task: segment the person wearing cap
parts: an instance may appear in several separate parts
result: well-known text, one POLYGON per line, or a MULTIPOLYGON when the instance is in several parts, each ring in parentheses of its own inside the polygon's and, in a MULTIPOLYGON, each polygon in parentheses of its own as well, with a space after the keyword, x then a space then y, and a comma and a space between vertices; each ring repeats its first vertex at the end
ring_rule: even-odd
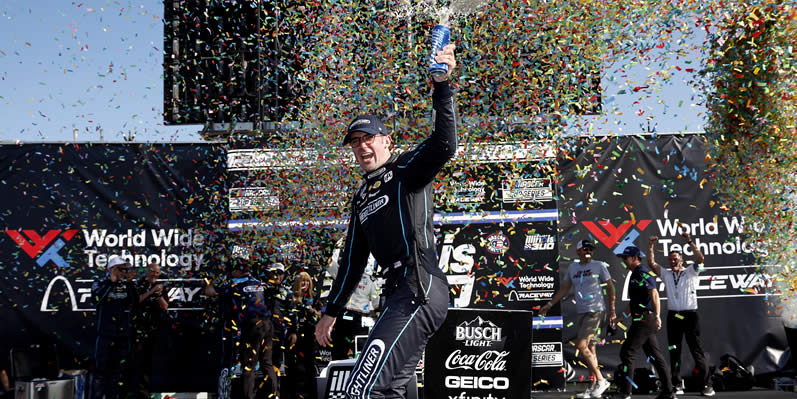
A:
POLYGON ((670 363, 673 384, 676 388, 676 394, 684 394, 684 385, 680 373, 681 345, 684 336, 696 365, 697 372, 703 379, 703 388, 701 392, 702 396, 715 396, 711 376, 701 342, 697 309, 698 305, 696 290, 699 282, 699 275, 705 258, 702 253, 692 240, 689 232, 684 232, 682 236, 686 245, 690 246, 695 257, 693 267, 684 267, 684 259, 681 251, 671 251, 668 255, 668 261, 670 268, 665 269, 655 262, 655 245, 658 241, 658 236, 649 236, 649 255, 647 263, 651 270, 659 276, 664 281, 668 307, 667 322, 667 334, 670 353, 670 363))
POLYGON ((96 309, 96 320, 97 337, 95 345, 95 367, 92 393, 91 398, 118 398, 125 397, 130 389, 128 385, 129 378, 125 377, 123 367, 129 363, 131 351, 131 338, 132 332, 131 317, 134 307, 139 301, 138 293, 133 282, 128 279, 129 263, 122 257, 118 255, 112 255, 107 262, 107 278, 93 282, 92 295, 96 309))
POLYGON ((623 264, 630 272, 628 287, 629 303, 626 313, 632 318, 631 324, 626 333, 626 337, 621 347, 620 354, 621 365, 615 377, 618 384, 618 389, 624 398, 631 398, 632 389, 631 382, 633 375, 635 355, 641 347, 654 366, 662 388, 656 399, 669 399, 676 398, 670 376, 670 370, 665 360, 657 339, 656 335, 662 326, 660 315, 660 302, 655 278, 650 269, 641 262, 642 253, 636 246, 628 246, 616 256, 621 258, 623 264))
POLYGON ((549 302, 540 308, 539 314, 543 316, 558 302, 568 294, 574 288, 575 293, 573 297, 576 307, 576 347, 583 358, 592 376, 592 386, 584 392, 575 395, 576 398, 600 398, 605 391, 609 388, 610 384, 603 376, 599 368, 596 351, 596 339, 599 335, 599 328, 603 320, 607 318, 610 324, 615 322, 615 291, 613 282, 606 263, 592 259, 592 255, 595 245, 591 240, 586 239, 577 241, 576 250, 579 260, 570 264, 563 277, 561 286, 549 302))
POLYGON ((264 397, 273 397, 277 391, 277 376, 273 364, 272 350, 273 346, 273 324, 271 320, 272 313, 267 300, 266 287, 264 283, 251 275, 248 263, 248 254, 232 258, 230 280, 222 285, 216 286, 207 283, 203 290, 203 295, 210 297, 221 296, 230 304, 234 310, 232 317, 240 335, 239 360, 243 369, 242 374, 243 396, 248 399, 254 399, 256 395, 264 397), (258 362, 264 374, 264 380, 258 383, 255 379, 256 366, 258 362))
POLYGON ((331 288, 328 301, 315 331, 316 338, 321 346, 332 344, 331 332, 337 316, 341 313, 360 281, 370 252, 384 271, 386 281, 383 290, 386 307, 373 329, 344 389, 349 398, 406 397, 405 386, 412 376, 429 338, 442 324, 446 317, 449 302, 447 278, 438 266, 433 226, 434 204, 433 182, 436 175, 457 151, 456 117, 454 98, 448 78, 456 66, 454 51, 455 45, 446 45, 435 57, 436 61, 449 65, 447 74, 433 77, 433 92, 432 96, 434 127, 430 136, 412 150, 399 154, 391 154, 392 141, 384 124, 374 115, 359 115, 349 124, 342 144, 350 146, 356 160, 364 173, 362 182, 352 198, 351 211, 340 268, 331 288))

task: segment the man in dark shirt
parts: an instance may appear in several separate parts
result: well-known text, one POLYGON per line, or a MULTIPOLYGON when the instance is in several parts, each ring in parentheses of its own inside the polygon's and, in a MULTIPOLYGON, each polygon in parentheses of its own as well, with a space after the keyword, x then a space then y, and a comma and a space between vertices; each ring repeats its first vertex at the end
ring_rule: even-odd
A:
POLYGON ((95 357, 94 384, 91 397, 111 399, 121 398, 129 388, 124 384, 127 380, 123 375, 123 366, 129 362, 130 355, 131 315, 133 308, 138 302, 138 295, 134 283, 126 279, 129 265, 121 256, 114 255, 109 258, 107 265, 109 278, 94 282, 92 292, 96 308, 97 319, 96 323, 97 335, 95 350, 95 357))
POLYGON ((632 316, 632 322, 621 348, 620 354, 621 364, 616 377, 619 391, 625 399, 631 398, 634 363, 636 353, 641 346, 646 355, 652 360, 662 388, 656 399, 671 399, 675 398, 674 390, 670 376, 670 371, 657 341, 656 334, 662 327, 659 297, 656 285, 656 278, 645 265, 641 263, 642 252, 636 247, 628 246, 618 255, 626 268, 630 270, 630 279, 628 284, 629 304, 626 314, 632 316))
POLYGON ((168 305, 163 285, 157 281, 161 274, 160 266, 156 263, 150 263, 147 268, 147 275, 138 283, 139 303, 135 308, 133 315, 134 339, 133 345, 136 380, 136 386, 131 388, 137 389, 136 398, 150 398, 149 391, 152 370, 152 359, 153 353, 162 321, 166 318, 166 312, 168 305))
POLYGON ((286 269, 284 264, 278 262, 271 264, 267 270, 265 284, 265 295, 268 306, 272 314, 271 320, 273 325, 272 352, 273 365, 279 370, 283 364, 283 354, 286 348, 284 340, 286 329, 286 322, 285 318, 288 313, 289 304, 291 296, 290 289, 283 284, 286 274, 286 269))
POLYGON ((272 313, 268 306, 264 283, 251 275, 248 264, 241 260, 237 260, 233 265, 230 281, 220 286, 206 285, 202 293, 209 297, 220 295, 231 301, 234 312, 232 318, 240 333, 239 358, 243 369, 242 380, 244 395, 247 399, 255 399, 257 385, 266 391, 261 397, 273 397, 277 390, 277 379, 273 364, 272 354, 273 342, 273 324, 271 320, 272 313), (258 360, 265 377, 264 383, 256 384, 255 377, 255 370, 258 360))
POLYGON ((348 398, 363 398, 406 397, 406 383, 411 379, 429 338, 445 321, 449 302, 447 278, 438 266, 433 227, 434 201, 433 181, 436 175, 457 152, 456 117, 454 95, 448 79, 455 67, 454 44, 449 44, 434 59, 449 66, 446 75, 432 76, 434 89, 432 94, 434 129, 429 137, 414 149, 400 154, 391 154, 392 140, 383 122, 376 115, 366 114, 357 117, 349 125, 342 144, 349 146, 364 173, 362 183, 353 196, 349 223, 340 268, 332 286, 323 315, 315 330, 316 339, 323 347, 332 344, 331 332, 336 320, 360 282, 371 253, 384 271, 386 281, 383 287, 385 308, 370 334, 364 349, 347 381, 345 390, 348 398))

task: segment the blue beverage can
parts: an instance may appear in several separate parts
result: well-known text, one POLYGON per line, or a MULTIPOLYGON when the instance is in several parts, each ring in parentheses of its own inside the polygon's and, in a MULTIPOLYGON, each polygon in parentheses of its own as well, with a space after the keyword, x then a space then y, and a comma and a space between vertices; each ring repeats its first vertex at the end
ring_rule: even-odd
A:
POLYGON ((448 68, 447 64, 441 63, 437 63, 434 59, 438 52, 442 50, 444 46, 448 45, 450 41, 450 28, 445 25, 436 25, 432 31, 432 48, 429 63, 429 72, 433 75, 444 75, 448 72, 448 68))

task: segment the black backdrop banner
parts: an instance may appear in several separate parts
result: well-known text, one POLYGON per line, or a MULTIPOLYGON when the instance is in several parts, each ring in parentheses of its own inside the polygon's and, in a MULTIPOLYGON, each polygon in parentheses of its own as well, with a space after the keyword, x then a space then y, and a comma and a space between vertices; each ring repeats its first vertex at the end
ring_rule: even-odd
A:
MULTIPOLYGON (((447 274, 453 297, 452 306, 459 308, 482 309, 516 310, 525 312, 508 313, 519 323, 533 323, 533 342, 552 343, 556 345, 535 345, 531 354, 535 360, 531 383, 536 390, 560 389, 564 388, 564 373, 560 372, 563 358, 561 341, 562 317, 533 318, 530 311, 550 300, 559 287, 557 224, 559 216, 556 208, 554 178, 544 163, 528 162, 490 162, 453 165, 447 170, 438 190, 437 209, 444 211, 435 215, 440 268, 447 274)), ((442 372, 427 365, 433 375, 442 372)), ((532 359, 528 357, 526 367, 532 364, 532 359)), ((511 393, 508 397, 521 397, 511 393)))
MULTIPOLYGON (((218 307, 197 294, 203 278, 215 279, 223 269, 227 244, 248 234, 228 234, 228 221, 250 202, 269 205, 274 193, 268 188, 250 192, 229 190, 226 148, 211 144, 27 144, 0 146, 0 278, 0 315, 5 326, 0 331, 0 357, 11 347, 34 343, 57 343, 63 368, 90 368, 93 360, 94 316, 88 289, 94 279, 104 277, 108 254, 122 253, 140 268, 152 260, 162 265, 172 305, 153 379, 154 389, 214 391, 222 349, 218 307), (235 206, 228 207, 228 198, 236 198, 235 206)), ((618 287, 618 309, 625 307, 626 274, 613 254, 634 243, 645 250, 648 235, 660 235, 657 256, 662 264, 665 252, 679 248, 679 228, 687 228, 706 256, 706 268, 699 287, 701 327, 712 334, 704 340, 712 365, 723 353, 733 353, 763 373, 777 367, 766 348, 784 349, 786 345, 782 324, 771 303, 771 276, 758 268, 752 256, 755 250, 742 231, 747 227, 740 218, 720 208, 705 168, 703 141, 697 136, 586 138, 561 148, 560 180, 554 184, 551 172, 532 163, 505 162, 453 165, 440 184, 436 218, 438 251, 453 286, 456 306, 531 310, 545 302, 559 286, 558 276, 575 257, 575 241, 589 237, 598 243, 596 258, 607 262, 618 287), (469 294, 462 288, 472 283, 469 294)), ((544 319, 534 318, 534 379, 546 376, 541 367, 561 377, 562 350, 573 359, 570 301, 564 301, 544 319)), ((600 362, 610 371, 618 364, 619 337, 611 337, 598 350, 600 362)), ((691 370, 692 362, 687 354, 682 370, 691 370)), ((308 231, 304 240, 310 242, 319 239, 308 231)))
MULTIPOLYGON (((778 299, 770 293, 773 275, 762 271, 754 261, 755 248, 742 231, 760 226, 746 226, 742 219, 723 209, 712 188, 710 175, 706 169, 703 137, 693 135, 680 136, 630 136, 596 139, 582 139, 562 149, 560 169, 562 183, 559 187, 560 269, 563 274, 569 263, 577 259, 574 243, 583 238, 596 241, 595 259, 607 262, 618 289, 617 308, 621 312, 627 304, 627 273, 616 254, 633 244, 647 254, 648 236, 660 236, 656 249, 656 262, 666 267, 666 256, 670 251, 682 249, 681 229, 688 231, 705 256, 705 268, 698 287, 699 311, 704 346, 710 365, 717 365, 722 354, 734 354, 747 364, 755 365, 757 374, 775 371, 778 360, 769 356, 766 348, 784 349, 786 345, 783 325, 772 303, 778 299)), ((612 373, 619 363, 619 345, 615 343, 622 336, 608 337, 609 344, 598 348, 598 360, 612 373)), ((687 351, 683 351, 681 371, 687 373, 695 366, 687 351)), ((663 313, 667 311, 667 295, 659 279, 663 313)), ((566 319, 575 311, 565 299, 562 311, 566 319)), ((565 343, 574 337, 575 331, 567 325, 563 333, 565 343)), ((667 341, 664 327, 658 337, 663 346, 667 341)), ((687 261, 694 260, 688 246, 684 252, 687 261)), ((574 347, 565 344, 572 358, 574 347)))
POLYGON ((121 254, 137 267, 141 278, 148 263, 155 262, 161 266, 170 302, 170 322, 164 328, 154 364, 153 389, 215 390, 219 363, 207 359, 219 359, 220 333, 212 305, 198 294, 203 279, 215 276, 223 261, 226 223, 225 151, 221 146, 206 144, 27 144, 0 146, 0 188, 3 192, 0 220, 0 317, 4 325, 0 334, 0 356, 7 356, 10 348, 37 343, 56 344, 62 368, 92 368, 95 333, 95 315, 90 293, 92 281, 106 277, 105 266, 110 255, 121 254))

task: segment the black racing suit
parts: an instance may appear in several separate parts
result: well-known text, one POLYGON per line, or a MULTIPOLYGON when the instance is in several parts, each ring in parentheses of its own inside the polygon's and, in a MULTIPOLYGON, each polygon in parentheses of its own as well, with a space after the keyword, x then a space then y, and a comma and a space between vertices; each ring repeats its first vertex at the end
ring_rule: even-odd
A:
POLYGON ((344 250, 337 276, 334 281, 324 313, 336 318, 343 309, 362 276, 371 252, 387 278, 382 292, 386 299, 382 314, 372 330, 365 347, 346 385, 347 395, 351 398, 405 397, 405 387, 422 355, 427 340, 442 324, 446 317, 448 305, 448 286, 445 275, 438 267, 433 230, 434 203, 432 181, 445 163, 455 155, 457 146, 455 105, 450 85, 446 82, 434 82, 433 105, 434 130, 431 135, 413 150, 392 156, 382 167, 364 175, 364 181, 354 194, 344 250))
POLYGON ((133 282, 127 281, 112 282, 109 278, 94 282, 92 289, 92 294, 96 306, 97 322, 97 337, 95 345, 95 365, 92 398, 100 398, 104 396, 108 399, 124 398, 130 388, 128 385, 129 379, 125 377, 124 373, 130 371, 123 368, 130 362, 132 328, 131 323, 131 313, 138 302, 138 294, 133 282))

